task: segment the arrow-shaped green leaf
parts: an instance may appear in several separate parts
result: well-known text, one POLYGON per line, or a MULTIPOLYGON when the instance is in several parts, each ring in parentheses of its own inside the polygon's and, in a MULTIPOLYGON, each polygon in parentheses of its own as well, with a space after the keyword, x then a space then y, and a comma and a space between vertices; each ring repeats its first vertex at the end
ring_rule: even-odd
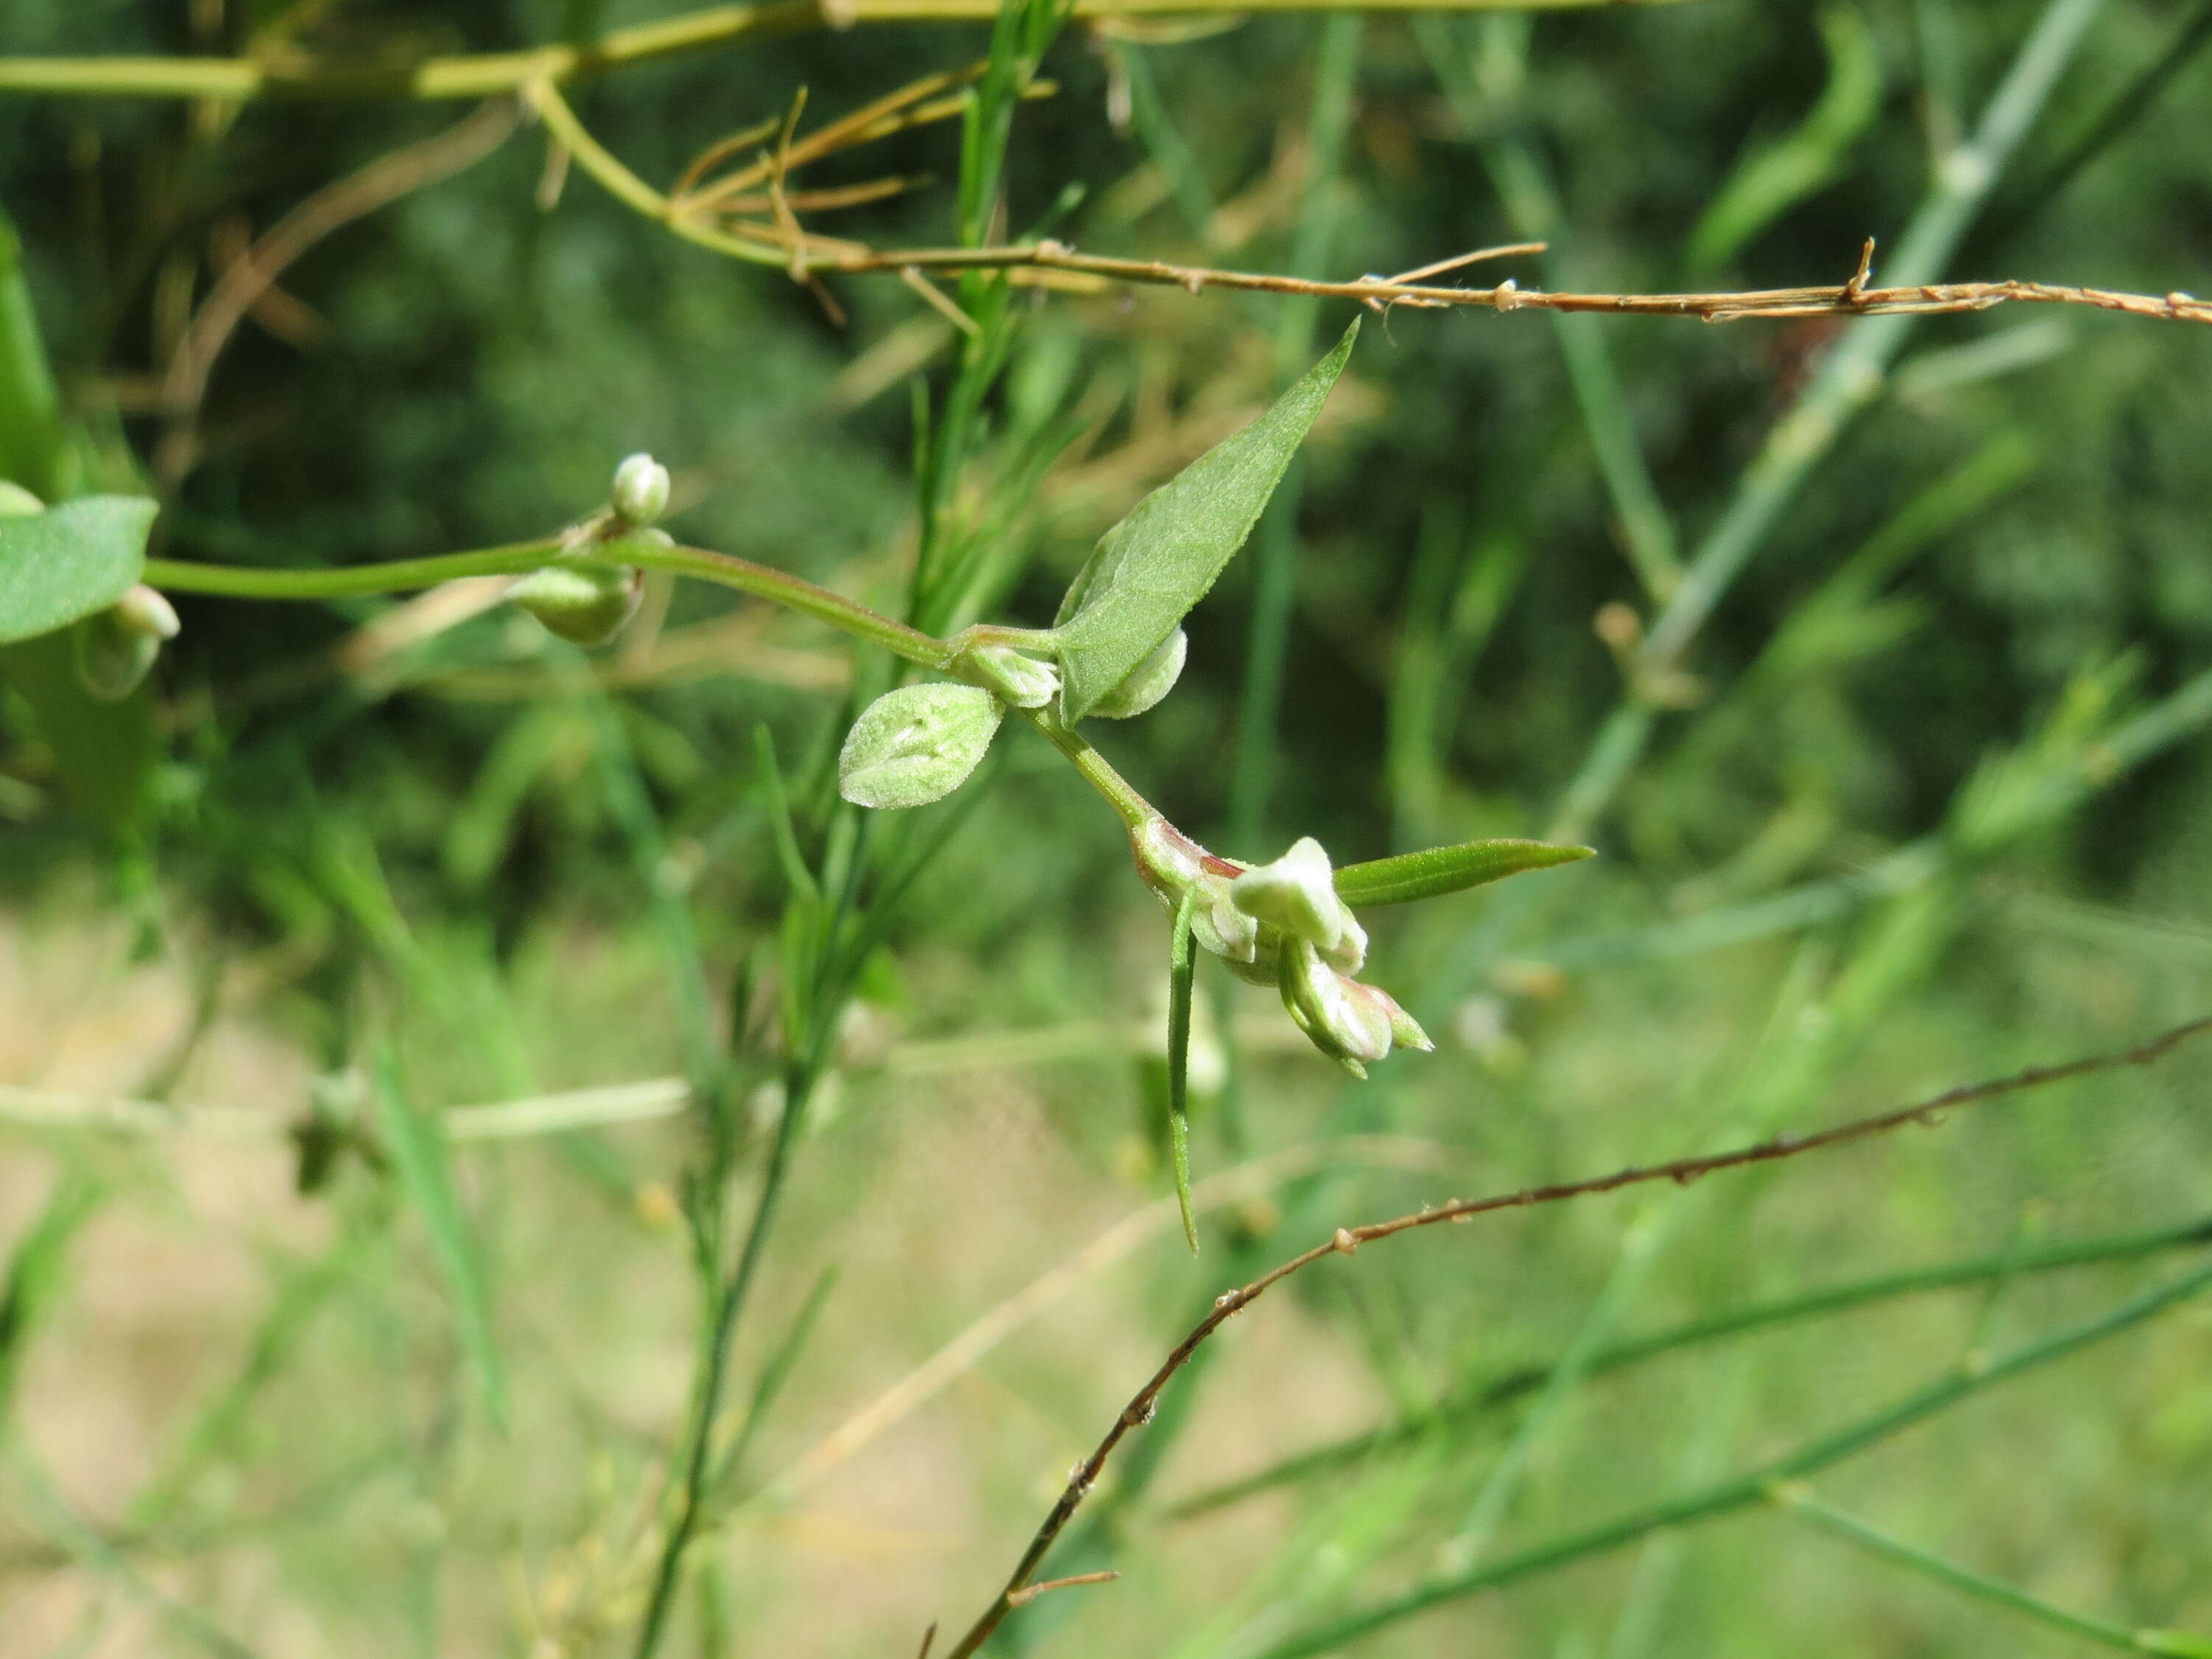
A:
POLYGON ((1595 855, 1592 848, 1504 838, 1471 842, 1341 867, 1334 872, 1337 894, 1352 906, 1368 906, 1406 902, 1448 894, 1525 872, 1577 861, 1595 855))
POLYGON ((1246 539, 1349 357, 1358 327, 1356 319, 1334 349, 1285 392, 1266 414, 1202 456, 1142 501, 1102 538, 1062 601, 1056 629, 1064 718, 1072 722, 1085 717, 1152 657, 1207 591, 1246 539))

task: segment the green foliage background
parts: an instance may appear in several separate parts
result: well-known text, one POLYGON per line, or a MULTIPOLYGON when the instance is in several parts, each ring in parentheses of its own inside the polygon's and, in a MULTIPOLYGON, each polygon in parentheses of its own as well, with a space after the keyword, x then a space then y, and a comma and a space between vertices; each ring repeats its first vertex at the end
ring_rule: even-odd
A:
MULTIPOLYGON (((1235 1085, 1197 1127, 1200 1173, 1328 1136, 1347 1139, 1328 1177, 1211 1216, 1196 1264, 1165 1231, 805 1491, 738 1493, 679 1638, 703 1651, 908 1651, 981 1605, 1065 1472, 1238 1263, 1256 1269, 1340 1223, 1803 1127, 2147 1033, 2212 1006, 2212 334, 2057 307, 1924 322, 1883 396, 1846 432, 1699 640, 1649 759, 1587 833, 1602 858, 1433 906, 1376 928, 1376 973, 1443 1043, 1343 1088, 1262 999, 1220 1003, 1238 1036, 1235 1085)), ((378 658, 332 656, 387 600, 268 607, 181 599, 184 635, 164 654, 159 752, 143 805, 71 806, 67 748, 18 692, 0 706, 0 1080, 404 1126, 408 1108, 316 1079, 364 1076, 380 1053, 418 1109, 684 1070, 683 1036, 644 893, 684 893, 710 983, 758 969, 783 883, 755 756, 765 721, 805 815, 826 801, 848 659, 818 629, 681 592, 664 641, 728 617, 711 653, 602 660, 638 671, 607 700, 525 619, 495 611, 378 658), (634 757, 670 853, 641 870, 608 755, 634 757)), ((459 1195, 482 1261, 441 1266, 445 1236, 348 1139, 318 1193, 281 1148, 0 1124, 0 1247, 51 1281, 18 1359, 0 1350, 0 1653, 623 1651, 654 1462, 681 1413, 693 1309, 681 1235, 668 1222, 687 1132, 669 1123, 470 1150, 459 1195), (509 1403, 498 1426, 474 1379, 501 1355, 509 1403)), ((1242 1319, 1103 1498, 1071 1571, 1110 1562, 1126 1573, 1042 1601, 1009 1624, 1009 1651, 1237 1655, 1435 1570, 1447 1540, 1494 1554, 1763 1462, 1971 1354, 2018 1346, 2179 1269, 2166 1255, 1883 1304, 1468 1416, 1435 1404, 1588 1344, 1844 1279, 2185 1221, 2212 1210, 2203 1054, 1966 1115, 1937 1134, 1639 1200, 1602 1200, 1367 1250, 1242 1319), (1339 1462, 1231 1509, 1176 1517, 1218 1482, 1375 1424, 1414 1424, 1386 1454, 1339 1462)), ((2039 9, 1879 0, 1834 11, 1734 1, 1416 25, 1262 16, 1202 39, 1160 45, 1070 28, 1012 147, 1010 224, 1087 192, 1061 234, 1086 250, 1316 274, 1390 272, 1526 232, 1507 201, 1548 173, 1560 208, 1528 287, 1762 286, 1841 280, 1863 240, 1893 240, 1928 185, 1933 139, 1970 124, 2039 9), (1340 165, 1311 166, 1311 88, 1328 51, 1357 50, 1340 165), (1791 145, 1772 212, 1758 211, 1747 159, 1791 145)), ((248 325, 216 371, 204 451, 159 530, 168 556, 275 566, 385 559, 538 536, 593 507, 616 458, 649 449, 676 469, 674 528, 696 544, 889 601, 914 544, 905 377, 890 352, 950 334, 889 280, 832 281, 845 326, 778 273, 735 265, 655 231, 579 176, 535 207, 544 148, 534 132, 309 253, 284 285, 328 325, 306 349, 248 325)), ((1191 663, 1176 695, 1099 742, 1181 823, 1225 852, 1267 857, 1316 834, 1340 862, 1481 835, 1543 832, 1622 687, 1593 617, 1644 609, 1590 429, 1547 319, 1474 312, 1376 318, 1299 468, 1296 580, 1271 787, 1257 811, 1236 785, 1261 559, 1248 552, 1193 618, 1191 663)), ((1128 873, 1126 847, 1044 746, 1010 732, 988 792, 901 914, 851 1023, 749 1331, 743 1386, 834 1263, 822 1322, 761 1424, 764 1474, 782 1468, 973 1318, 1157 1197, 1146 1056, 1165 924, 1128 873)), ((2123 1626, 2212 1628, 2212 1325, 2198 1304, 2007 1388, 1825 1476, 1832 1501, 1942 1555, 2123 1626)), ((309 191, 458 117, 459 109, 272 102, 213 112, 153 101, 0 95, 0 194, 24 241, 36 307, 84 434, 84 483, 136 488, 159 430, 142 411, 185 305, 205 291, 210 239, 233 219, 264 228, 309 191)), ((1039 305, 995 412, 976 532, 1008 567, 1011 620, 1038 626, 1102 529, 1310 362, 1343 325, 1270 297, 1146 290, 1039 305), (1024 449, 1072 415, 1082 437, 1025 472, 1024 449)), ((1761 1509, 1450 1605, 1357 1649, 1375 1654, 2056 1651, 2077 1644, 1761 1509)), ((1958 276, 2212 289, 2212 54, 2185 8, 2108 4, 1955 259, 1958 276), (2127 97, 2172 53, 2176 72, 2142 107, 2127 97)), ((1717 516, 1831 332, 1820 325, 1595 324, 1674 537, 1684 548, 1717 516)), ((811 120, 982 50, 982 31, 912 26, 804 36, 628 70, 579 87, 578 112, 652 180, 807 87, 811 120)), ((637 21, 657 8, 594 4, 173 5, 15 0, 0 52, 203 52, 283 21, 326 51, 496 50, 637 21)), ((822 224, 884 246, 948 240, 941 181, 822 224)), ((955 175, 953 126, 904 135, 823 179, 955 175)))

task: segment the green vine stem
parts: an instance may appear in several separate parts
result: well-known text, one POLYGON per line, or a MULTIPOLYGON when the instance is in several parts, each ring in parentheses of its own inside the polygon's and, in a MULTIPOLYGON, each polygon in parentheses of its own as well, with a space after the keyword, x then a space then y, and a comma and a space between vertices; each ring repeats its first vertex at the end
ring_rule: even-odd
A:
MULTIPOLYGON (((1622 1341, 1594 1354, 1583 1369, 1585 1379, 1615 1373, 1652 1359, 1790 1324, 1840 1315, 1900 1298, 1987 1285, 2002 1279, 2136 1260, 2154 1254, 2212 1246, 2212 1217, 2130 1235, 2086 1239, 1972 1258, 1832 1285, 1782 1299, 1758 1303, 1622 1341)), ((1461 1428, 1545 1387, 1559 1368, 1551 1363, 1517 1369, 1439 1401, 1432 1411, 1299 1452, 1263 1469, 1178 1501, 1164 1513, 1172 1521, 1194 1518, 1265 1492, 1401 1448, 1447 1424, 1461 1428)))
MULTIPOLYGON (((1044 650, 1051 639, 1047 631, 994 626, 972 628, 947 641, 794 574, 737 556, 684 545, 619 539, 591 544, 599 556, 714 583, 793 610, 933 671, 951 672, 969 649, 983 645, 1044 650)), ((257 600, 306 600, 409 592, 459 579, 526 574, 555 562, 577 546, 573 533, 490 548, 407 560, 311 570, 267 569, 165 559, 148 560, 144 580, 166 591, 257 600)), ((1018 711, 1063 755, 1132 830, 1164 816, 1083 737, 1048 708, 1018 711)))
POLYGON ((258 568, 155 558, 146 561, 143 580, 164 591, 260 600, 308 600, 408 592, 466 578, 523 574, 543 566, 560 555, 565 538, 558 536, 480 550, 393 562, 312 569, 258 568))
MULTIPOLYGON (((571 535, 561 535, 501 546, 414 559, 310 570, 264 569, 162 559, 147 561, 144 580, 164 591, 262 600, 303 600, 409 592, 459 579, 527 573, 550 564, 576 546, 571 535)), ((696 548, 619 538, 592 545, 596 555, 643 568, 659 569, 715 583, 800 612, 926 666, 942 670, 954 659, 956 647, 796 575, 731 555, 696 548)))
POLYGON ((2070 1612, 2008 1583, 1946 1559, 1878 1529, 1821 1501, 1805 1482, 1794 1480, 1778 1483, 1768 1495, 1781 1508, 1879 1558, 1915 1571, 1959 1591, 2067 1632, 2127 1651, 2185 1656, 2190 1659, 2212 1651, 2212 1642, 2188 1632, 2127 1628, 2070 1612))

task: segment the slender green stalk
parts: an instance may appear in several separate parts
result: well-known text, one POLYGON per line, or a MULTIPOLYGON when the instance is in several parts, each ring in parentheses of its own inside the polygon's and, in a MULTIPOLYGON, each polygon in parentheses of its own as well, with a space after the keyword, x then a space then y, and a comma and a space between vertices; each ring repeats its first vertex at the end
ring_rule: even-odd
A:
POLYGON ((683 893, 670 883, 666 836, 616 704, 586 674, 580 653, 569 651, 565 663, 597 738, 597 760, 610 814, 621 832, 667 969, 684 1051, 690 1095, 717 1119, 727 1117, 726 1068, 714 1030, 709 988, 698 934, 683 893))
MULTIPOLYGON (((1847 421, 1870 403, 1917 319, 1907 315, 1885 315, 1855 321, 1824 359, 1801 399, 1770 434, 1650 630, 1639 656, 1647 671, 1672 670, 1746 565, 1765 544, 1781 515, 1832 447, 1847 421)), ((1917 284, 1935 282, 2075 52, 2106 0, 2051 0, 1987 109, 1974 140, 1942 159, 1935 186, 1914 215, 1882 281, 1917 284)), ((1632 702, 1609 720, 1567 793, 1553 835, 1578 839, 1606 808, 1648 745, 1655 721, 1649 708, 1632 702)))
POLYGON ((131 1502, 127 1512, 129 1529, 134 1534, 149 1533, 166 1522, 189 1492, 209 1460, 232 1441, 246 1423, 266 1384, 277 1375, 296 1351, 304 1333, 355 1267, 363 1234, 358 1224, 349 1223, 325 1255, 290 1276, 279 1289, 234 1378, 203 1408, 131 1502))
MULTIPOLYGON (((1650 475, 1606 342, 1603 325, 1592 316, 1554 312, 1551 319, 1574 396, 1620 526, 1626 553, 1646 594, 1655 601, 1665 601, 1680 578, 1680 556, 1674 526, 1650 475)), ((1421 17, 1413 23, 1416 33, 1464 129, 1488 135, 1480 145, 1487 171, 1519 236, 1550 244, 1542 261, 1548 287, 1570 289, 1563 244, 1570 232, 1548 167, 1526 131, 1527 112, 1517 101, 1514 119, 1498 125, 1482 109, 1474 69, 1455 47, 1451 24, 1439 17, 1421 17)), ((1513 67, 1517 73, 1523 52, 1515 50, 1513 67)))
POLYGON ((1750 1473, 1466 1572, 1436 1577, 1399 1595, 1294 1635, 1253 1659, 1296 1659, 1337 1650, 1431 1607, 1620 1548, 1663 1529, 1709 1520, 1765 1501, 1778 1483, 1804 1478, 1856 1455, 1998 1383, 2060 1359, 2163 1313, 2212 1286, 2212 1267, 2206 1267, 2130 1300, 2094 1320, 2072 1326, 1976 1369, 1950 1371, 1911 1395, 1750 1473))
MULTIPOLYGON (((555 536, 491 548, 414 559, 315 569, 267 569, 165 559, 148 560, 144 580, 165 591, 263 600, 315 599, 415 591, 462 578, 527 574, 556 559, 571 546, 567 536, 555 536)), ((903 623, 791 574, 736 556, 701 549, 615 539, 592 548, 598 556, 710 581, 797 611, 926 666, 942 668, 951 660, 952 647, 903 623)))
POLYGON ((2002 244, 2071 184, 2087 167, 2134 130, 2212 39, 2212 0, 2206 0, 2181 25, 2166 51, 2110 101, 2103 115, 2066 152, 2033 176, 2024 180, 1994 209, 1976 238, 1977 246, 2002 244))
POLYGON ((2130 1652, 2196 1653, 2204 1651, 2204 1638, 2185 1638, 2190 1646, 2172 1642, 2173 1632, 2130 1629, 2069 1612, 2008 1583, 1954 1563, 1884 1532, 1824 1503, 1801 1480, 1778 1483, 1770 1492, 1771 1499, 1781 1508, 1875 1556, 1905 1567, 1973 1597, 1997 1605, 2059 1630, 2130 1652))
MULTIPOLYGON (((1264 828, 1276 768, 1282 685, 1297 586, 1297 520, 1303 492, 1303 468, 1294 458, 1270 497, 1256 532, 1252 610, 1230 805, 1231 845, 1251 849, 1264 828)), ((1340 216, 1337 192, 1359 61, 1363 26, 1357 15, 1332 18, 1318 49, 1309 128, 1310 168, 1287 274, 1309 280, 1326 274, 1340 216)), ((1313 297, 1286 300, 1278 314, 1274 355, 1277 385, 1287 385, 1308 355, 1320 302, 1313 297)))
POLYGON ((729 1370, 733 1335, 774 1220, 811 1092, 818 1079, 818 1066, 804 1060, 786 1072, 785 1098, 750 1223, 732 1275, 714 1302, 707 1349, 683 1458, 678 1509, 660 1551, 635 1651, 638 1659, 649 1659, 658 1650, 680 1580, 684 1557, 696 1534, 708 1493, 708 1474, 717 1408, 729 1370))
POLYGON ((1175 1184, 1185 1240, 1194 1256, 1200 1252, 1189 1176, 1188 1079, 1194 967, 1192 926, 1196 901, 1195 887, 1185 891, 1176 910, 1171 936, 1168 1044, 1169 1130, 1175 1184))
POLYGON ((1164 104, 1146 47, 1133 43, 1108 42, 1129 87, 1131 123, 1169 185, 1170 194, 1188 230, 1202 248, 1212 246, 1215 205, 1199 162, 1164 104))
POLYGON ((13 1249, 0 1278, 0 1431, 9 1424, 15 1378, 20 1375, 22 1358, 62 1282, 66 1253, 76 1234, 94 1212, 104 1195, 100 1188, 81 1169, 71 1165, 57 1183, 37 1220, 30 1224, 13 1249))
POLYGON ((3 208, 0 206, 0 477, 18 483, 47 501, 58 498, 64 487, 64 459, 67 427, 62 416, 59 391, 50 366, 22 264, 21 236, 3 208))
POLYGON ((1132 830, 1160 817, 1161 814, 1102 757, 1079 732, 1065 725, 1049 708, 1021 711, 1026 719, 1074 764, 1077 769, 1115 810, 1132 830))
POLYGON ((725 231, 698 214, 678 211, 678 204, 641 179, 592 135, 557 90, 551 79, 532 79, 522 89, 523 96, 580 168, 627 206, 692 243, 750 263, 780 267, 791 264, 791 252, 776 244, 725 231))
MULTIPOLYGON (((1800 401, 1773 430, 1742 477, 1650 630, 1638 657, 1642 684, 1672 672, 1743 568, 1766 544, 1781 515, 1832 447, 1847 422, 1871 402, 1917 319, 1896 313, 1863 318, 1850 324, 1816 370, 1800 401)), ((1884 276, 1920 284, 1938 277, 2067 65, 2106 0, 2051 0, 1990 103, 1974 139, 1941 160, 1935 185, 1913 216, 1884 276)), ((1634 687, 1601 729, 1563 794, 1547 839, 1586 840, 1647 750, 1656 725, 1656 712, 1634 687)), ((1483 922, 1460 942, 1440 980, 1440 991, 1463 984, 1540 902, 1544 889, 1526 886, 1503 892, 1483 922)))
MULTIPOLYGON (((1751 902, 1626 933, 1572 937, 1546 945, 1546 960, 1563 968, 1580 969, 1630 961, 1670 958, 1700 954, 1818 925, 1876 901, 1920 889, 1992 848, 1988 843, 1966 844, 1954 825, 1911 842, 1851 874, 1816 879, 1751 902)), ((2075 758, 2055 766, 2015 810, 2008 831, 2014 836, 2061 817, 2092 793, 2212 723, 2212 672, 2208 670, 2117 727, 2094 746, 2094 765, 2075 758)))
POLYGON ((927 668, 944 669, 951 660, 953 649, 948 643, 902 622, 794 575, 736 556, 686 546, 660 547, 640 542, 619 542, 609 544, 608 556, 645 568, 665 570, 730 587, 801 612, 927 668))
MULTIPOLYGON (((186 1106, 154 1098, 97 1095, 0 1085, 0 1121, 38 1128, 69 1128, 128 1134, 197 1133, 228 1139, 282 1140, 294 1133, 297 1124, 262 1108, 210 1105, 186 1106)), ((441 1114, 441 1129, 453 1142, 506 1139, 661 1120, 684 1110, 693 1097, 690 1084, 684 1078, 667 1077, 448 1109, 441 1114)))
MULTIPOLYGON (((665 1632, 690 1547, 715 1489, 709 1473, 720 1400, 729 1378, 735 1334, 763 1257, 813 1093, 832 1063, 840 1018, 880 921, 862 912, 862 894, 872 876, 873 816, 841 800, 832 806, 818 866, 789 897, 783 931, 786 1004, 781 1107, 747 1228, 732 1267, 723 1271, 721 1215, 731 1170, 727 1146, 712 1158, 702 1177, 715 1221, 702 1227, 702 1256, 713 1291, 688 1434, 673 1488, 675 1508, 661 1546, 635 1647, 636 1659, 652 1659, 665 1632)), ((904 623, 781 573, 696 549, 618 546, 611 556, 725 584, 804 612, 927 667, 950 672, 978 636, 946 642, 914 624, 945 627, 971 598, 974 563, 946 570, 934 556, 951 487, 982 429, 975 416, 1012 343, 1005 282, 963 278, 961 301, 981 329, 981 347, 973 337, 945 404, 959 418, 940 413, 917 459, 922 538, 904 623)), ((961 162, 963 234, 979 240, 1000 210, 995 180, 1007 141, 1012 105, 1060 18, 1046 0, 992 0, 996 18, 988 65, 965 125, 961 162)), ((1088 745, 1041 710, 1031 718, 1127 817, 1136 795, 1088 745)), ((755 1395, 757 1407, 780 1382, 773 1360, 755 1395)))
POLYGON ((744 1469, 763 1425, 809 1342, 842 1272, 835 1262, 823 1269, 782 1340, 762 1370, 738 1432, 716 1467, 712 1483, 713 1493, 726 1493, 744 1469))
POLYGON ((189 1604, 175 1599, 142 1574, 107 1538, 72 1510, 42 1467, 33 1462, 28 1450, 19 1449, 13 1462, 22 1488, 29 1494, 47 1529, 68 1555, 109 1581, 179 1638, 217 1659, 257 1659, 252 1651, 189 1604))
MULTIPOLYGON (((2026 1276, 2139 1259, 2172 1249, 2212 1245, 2212 1218, 2173 1227, 2011 1251, 1830 1286, 1799 1296, 1759 1303, 1613 1344, 1589 1358, 1583 1372, 1589 1380, 1634 1367, 1646 1361, 1769 1329, 1856 1310, 1903 1297, 1990 1283, 2008 1275, 2026 1276)), ((1256 1493, 1347 1465, 1419 1438, 1444 1425, 1457 1428, 1546 1386, 1559 1370, 1557 1363, 1514 1370, 1440 1403, 1433 1412, 1302 1452, 1257 1473, 1187 1498, 1167 1511, 1170 1518, 1185 1518, 1216 1510, 1256 1493)))
POLYGON ((725 4, 607 33, 589 45, 564 44, 524 51, 443 56, 392 69, 319 58, 31 57, 0 58, 0 90, 32 93, 248 100, 264 98, 445 100, 483 97, 513 92, 538 79, 559 81, 820 26, 825 9, 813 0, 778 0, 768 4, 725 4))
MULTIPOLYGON (((1672 666, 1746 565, 1765 544, 1776 523, 1852 416, 1871 402, 1917 319, 1898 314, 1864 319, 1852 325, 1820 366, 1802 399, 1771 433, 1718 523, 1701 544, 1676 592, 1655 622, 1641 655, 1647 667, 1672 666)), ((2106 0, 2051 0, 1993 97, 1973 140, 1938 160, 1935 185, 1881 273, 1883 285, 1914 286, 1936 283, 2021 142, 2040 112, 2106 0)))

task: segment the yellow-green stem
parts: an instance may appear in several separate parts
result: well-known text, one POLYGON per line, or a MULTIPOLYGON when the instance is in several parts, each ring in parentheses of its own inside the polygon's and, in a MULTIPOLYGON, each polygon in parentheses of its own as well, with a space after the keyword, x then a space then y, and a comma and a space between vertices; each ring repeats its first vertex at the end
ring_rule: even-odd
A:
MULTIPOLYGON (((304 55, 234 58, 125 56, 0 58, 0 92, 228 100, 380 98, 421 100, 476 98, 514 92, 538 82, 567 82, 620 68, 812 29, 877 23, 988 22, 999 12, 998 0, 771 0, 771 3, 722 5, 609 33, 586 45, 564 44, 520 51, 436 57, 396 67, 353 64, 304 55)), ((1354 9, 1377 11, 1466 11, 1580 9, 1614 0, 1359 0, 1354 9)), ((1187 13, 1191 0, 1076 0, 1077 18, 1187 13)), ((1343 9, 1346 0, 1245 0, 1243 11, 1292 12, 1343 9)))

